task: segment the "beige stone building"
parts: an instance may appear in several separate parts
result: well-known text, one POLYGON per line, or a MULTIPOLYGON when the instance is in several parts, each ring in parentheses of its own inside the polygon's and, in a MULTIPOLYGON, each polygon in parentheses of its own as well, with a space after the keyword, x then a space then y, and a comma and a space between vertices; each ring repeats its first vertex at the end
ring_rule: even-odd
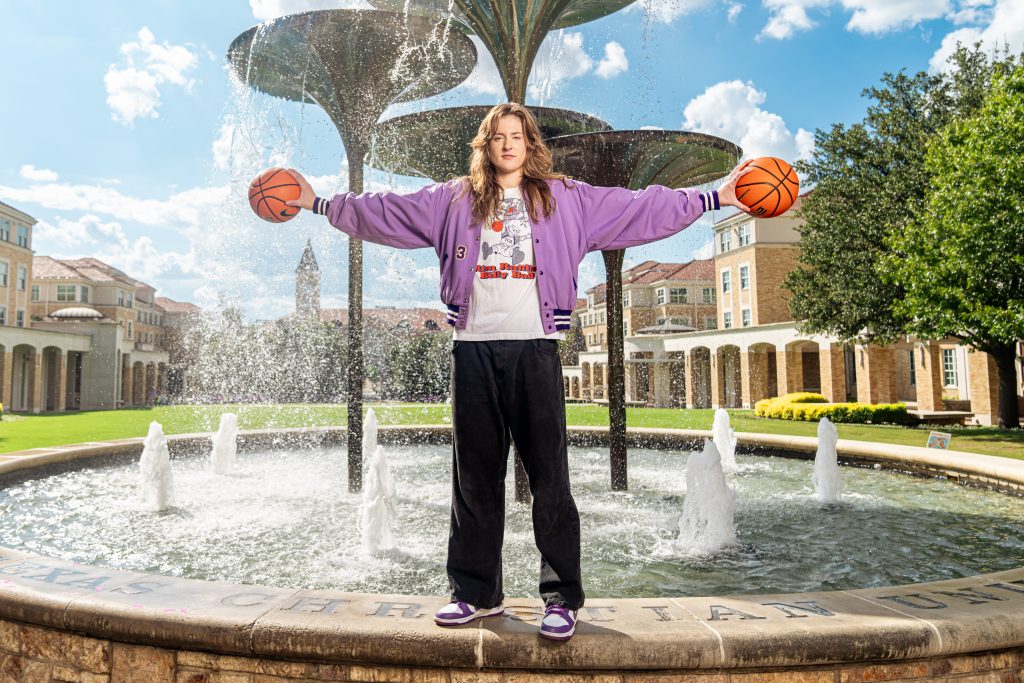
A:
POLYGON ((0 399, 6 411, 35 413, 79 409, 100 409, 151 404, 165 389, 167 363, 165 311, 157 302, 154 288, 95 258, 59 259, 32 254, 32 229, 37 221, 16 209, 0 202, 0 399))
MULTIPOLYGON (((793 211, 780 218, 764 219, 736 213, 714 225, 713 285, 717 298, 717 329, 667 330, 662 334, 644 334, 645 329, 626 329, 626 400, 634 404, 669 407, 750 408, 760 399, 798 391, 820 392, 831 402, 858 401, 868 403, 904 402, 923 416, 939 412, 956 413, 977 424, 993 424, 998 415, 998 379, 993 359, 951 340, 921 340, 909 338, 888 347, 841 343, 828 337, 802 334, 789 314, 785 277, 796 265, 799 252, 799 198, 793 211)), ((606 401, 607 355, 604 345, 588 346, 577 367, 565 368, 564 378, 568 400, 606 401)), ((578 311, 580 329, 592 339, 602 318, 587 318, 598 308, 596 298, 578 311)), ((1024 404, 1024 363, 1018 358, 1017 393, 1024 404)), ((659 264, 641 264, 655 273, 659 264)))

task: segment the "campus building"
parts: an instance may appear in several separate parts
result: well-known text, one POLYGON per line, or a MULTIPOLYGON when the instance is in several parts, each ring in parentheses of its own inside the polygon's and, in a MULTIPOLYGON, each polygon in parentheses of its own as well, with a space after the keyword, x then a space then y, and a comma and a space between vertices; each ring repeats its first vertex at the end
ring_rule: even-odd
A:
POLYGON ((5 410, 36 413, 80 409, 103 409, 151 404, 165 390, 168 364, 166 310, 158 301, 153 287, 95 258, 63 259, 33 255, 31 234, 36 220, 13 207, 0 203, 0 398, 5 410))
MULTIPOLYGON (((639 308, 645 327, 624 323, 627 403, 662 407, 751 408, 758 400, 801 390, 822 393, 829 402, 906 403, 921 415, 961 412, 967 420, 986 425, 998 421, 998 377, 993 359, 954 340, 920 340, 911 337, 887 347, 862 344, 844 344, 827 336, 803 334, 789 313, 789 292, 783 285, 786 275, 796 266, 799 253, 799 198, 792 212, 778 218, 755 218, 739 212, 714 224, 714 257, 708 270, 698 260, 687 265, 704 276, 686 287, 687 302, 698 291, 705 303, 707 286, 712 288, 715 324, 687 330, 673 328, 674 311, 669 307, 650 309, 650 290, 654 290, 654 302, 669 302, 675 284, 661 275, 679 265, 647 262, 623 274, 624 319, 634 321, 638 316, 630 309, 639 308), (630 290, 639 287, 645 291, 639 297, 630 290)), ((588 349, 579 353, 579 366, 564 369, 567 400, 607 401, 608 374, 603 324, 605 317, 604 284, 589 290, 574 314, 575 327, 582 333, 588 349)), ((1017 393, 1024 403, 1024 367, 1018 357, 1017 393)), ((710 316, 700 315, 691 320, 696 323, 710 316)))

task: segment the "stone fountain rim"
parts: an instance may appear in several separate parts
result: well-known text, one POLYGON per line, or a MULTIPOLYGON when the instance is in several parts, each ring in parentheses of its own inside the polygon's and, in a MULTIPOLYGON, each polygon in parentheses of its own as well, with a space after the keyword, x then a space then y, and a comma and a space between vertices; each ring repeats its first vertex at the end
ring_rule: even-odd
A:
MULTIPOLYGON (((202 581, 77 565, 0 546, 0 618, 127 643, 273 659, 465 668, 591 670, 802 668, 839 663, 902 660, 961 655, 1024 646, 1024 568, 925 584, 798 594, 589 600, 576 637, 566 645, 539 640, 535 628, 539 599, 506 599, 511 615, 452 629, 437 628, 428 617, 446 598, 434 596, 377 595, 275 588, 202 581)), ((1024 461, 970 453, 842 440, 836 446, 843 460, 935 476, 1024 494, 1024 461)), ((142 437, 0 454, 0 476, 82 459, 141 452, 142 437)), ((257 430, 239 433, 242 449, 305 442, 343 442, 344 427, 257 430)), ((815 438, 737 432, 738 445, 807 456, 817 448, 815 438)), ((629 429, 630 439, 687 447, 712 433, 703 430, 629 429)), ((381 440, 445 440, 451 433, 448 425, 380 426, 381 440)), ((172 451, 206 448, 210 434, 169 436, 172 451)), ((607 438, 607 428, 572 427, 570 440, 595 444, 607 438)))

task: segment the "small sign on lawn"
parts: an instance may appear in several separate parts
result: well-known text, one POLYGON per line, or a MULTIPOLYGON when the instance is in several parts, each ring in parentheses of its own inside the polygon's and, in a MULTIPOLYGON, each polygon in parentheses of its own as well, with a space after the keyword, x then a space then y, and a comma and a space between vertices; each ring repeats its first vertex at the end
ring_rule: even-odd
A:
POLYGON ((932 431, 929 435, 927 443, 927 448, 948 449, 948 446, 951 439, 951 434, 948 433, 932 431))

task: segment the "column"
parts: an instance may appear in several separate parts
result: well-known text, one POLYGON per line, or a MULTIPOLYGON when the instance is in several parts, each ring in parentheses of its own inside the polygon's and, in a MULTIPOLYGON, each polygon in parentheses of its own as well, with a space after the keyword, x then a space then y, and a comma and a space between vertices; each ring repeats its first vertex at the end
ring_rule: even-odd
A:
POLYGON ((56 354, 56 359, 54 365, 55 372, 57 373, 57 393, 55 405, 56 411, 61 412, 66 410, 67 375, 66 370, 66 351, 59 349, 56 354))
POLYGON ((43 374, 43 352, 38 349, 34 349, 33 354, 32 369, 33 375, 31 385, 31 395, 28 403, 30 412, 37 414, 43 412, 44 406, 44 388, 42 384, 43 374))
POLYGON ((986 353, 972 349, 968 349, 967 357, 968 373, 968 393, 972 410, 978 423, 984 425, 991 425, 998 424, 999 407, 999 384, 997 367, 992 356, 986 353))
POLYGON ((128 407, 134 405, 134 369, 129 357, 126 353, 123 358, 122 373, 122 407, 128 407))
POLYGON ((671 404, 671 393, 669 367, 669 362, 658 362, 653 365, 652 380, 653 397, 655 406, 660 407, 669 407, 671 404))
POLYGON ((0 385, 0 403, 4 405, 4 410, 9 411, 12 409, 13 370, 14 356, 13 351, 4 351, 3 356, 2 377, 0 377, 1 384, 0 385))
POLYGON ((684 382, 685 403, 687 408, 695 408, 697 394, 695 390, 696 381, 694 369, 695 364, 693 361, 693 351, 691 350, 684 353, 685 383, 684 382))
POLYGON ((917 410, 929 412, 943 410, 942 393, 943 384, 941 350, 937 342, 917 342, 914 346, 913 360, 915 375, 917 410))
POLYGON ((720 408, 725 407, 723 402, 724 386, 724 364, 722 356, 716 348, 710 353, 711 373, 711 408, 720 408))
POLYGON ((857 347, 856 353, 857 363, 857 402, 873 404, 890 403, 894 401, 894 378, 895 372, 892 349, 868 345, 857 347))
POLYGON ((841 403, 846 401, 845 353, 843 346, 832 344, 819 350, 821 381, 821 393, 829 403, 841 403))
POLYGON ((790 392, 792 369, 789 355, 785 349, 775 350, 777 373, 777 384, 778 392, 780 396, 790 392))

